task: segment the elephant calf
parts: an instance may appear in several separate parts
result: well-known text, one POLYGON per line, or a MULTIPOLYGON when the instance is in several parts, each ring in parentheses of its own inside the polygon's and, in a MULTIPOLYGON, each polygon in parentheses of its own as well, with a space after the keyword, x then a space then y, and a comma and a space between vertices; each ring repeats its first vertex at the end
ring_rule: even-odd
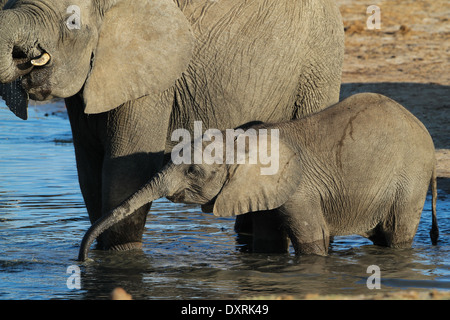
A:
MULTIPOLYGON (((261 132, 275 138, 272 132, 277 132, 278 138, 277 143, 265 143, 271 153, 278 152, 278 170, 272 174, 261 174, 262 163, 219 161, 208 164, 175 164, 171 162, 158 174, 120 206, 94 224, 84 237, 80 251, 79 260, 85 260, 90 246, 97 236, 147 203, 164 196, 175 202, 202 204, 202 208, 210 208, 216 216, 230 216, 265 210, 267 213, 253 213, 254 250, 261 252, 287 251, 289 238, 297 254, 310 254, 327 255, 330 236, 358 234, 369 238, 374 244, 391 247, 407 247, 411 245, 418 226, 425 199, 430 183, 432 190, 432 228, 430 233, 433 245, 437 243, 438 231, 436 215, 436 162, 433 141, 423 124, 402 106, 390 99, 378 94, 365 93, 355 95, 318 113, 302 119, 274 124, 263 124, 253 127, 261 138, 261 132)), ((250 150, 250 138, 243 149, 248 161, 250 150)), ((200 146, 205 149, 209 143, 204 142, 200 146)), ((223 156, 230 152, 224 149, 223 156)))

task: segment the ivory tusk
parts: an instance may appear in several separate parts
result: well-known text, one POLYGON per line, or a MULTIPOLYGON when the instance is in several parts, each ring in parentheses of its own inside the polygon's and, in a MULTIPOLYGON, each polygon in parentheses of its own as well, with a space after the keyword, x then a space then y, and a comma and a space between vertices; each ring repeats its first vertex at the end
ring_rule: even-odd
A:
POLYGON ((31 64, 34 66, 39 66, 37 67, 44 66, 50 61, 50 55, 48 53, 44 53, 42 56, 37 59, 31 60, 31 64))

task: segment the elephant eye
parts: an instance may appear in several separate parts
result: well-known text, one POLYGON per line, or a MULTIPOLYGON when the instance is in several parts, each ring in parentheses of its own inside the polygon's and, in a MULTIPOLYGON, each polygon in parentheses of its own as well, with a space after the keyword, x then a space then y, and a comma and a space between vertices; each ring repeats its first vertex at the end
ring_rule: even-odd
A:
POLYGON ((198 173, 198 170, 196 166, 194 165, 190 165, 187 169, 186 171, 188 173, 186 174, 195 175, 198 173))
POLYGON ((204 175, 204 170, 202 170, 202 168, 196 165, 190 165, 186 170, 187 175, 188 175, 196 177, 203 177, 204 175))

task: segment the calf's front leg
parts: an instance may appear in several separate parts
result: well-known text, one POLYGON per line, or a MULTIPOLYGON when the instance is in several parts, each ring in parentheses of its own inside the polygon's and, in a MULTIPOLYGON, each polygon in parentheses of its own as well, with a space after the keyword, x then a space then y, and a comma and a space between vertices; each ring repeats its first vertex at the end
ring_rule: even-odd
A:
POLYGON ((325 256, 328 254, 328 249, 330 241, 330 235, 321 208, 319 199, 315 199, 307 196, 301 192, 297 192, 283 205, 278 209, 283 217, 285 229, 293 245, 296 255, 300 255, 311 254, 325 256))

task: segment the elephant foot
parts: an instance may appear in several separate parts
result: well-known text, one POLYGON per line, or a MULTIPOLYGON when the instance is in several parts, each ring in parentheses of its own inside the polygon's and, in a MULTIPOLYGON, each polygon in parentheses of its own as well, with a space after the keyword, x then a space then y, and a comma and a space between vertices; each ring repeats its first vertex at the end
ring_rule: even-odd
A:
POLYGON ((143 245, 142 242, 129 242, 127 243, 121 244, 117 244, 109 247, 108 250, 115 251, 126 251, 138 249, 142 249, 143 245))
POLYGON ((131 250, 142 249, 143 245, 143 233, 145 226, 146 218, 146 214, 149 210, 149 206, 144 206, 133 214, 129 219, 108 229, 97 238, 98 249, 109 251, 127 251, 131 250))
POLYGON ((293 243, 296 255, 313 255, 326 256, 328 255, 329 239, 327 236, 326 238, 306 243, 302 243, 295 241, 293 243))
POLYGON ((96 249, 106 251, 127 251, 139 249, 142 249, 143 245, 142 241, 139 239, 118 239, 114 237, 112 238, 108 238, 107 235, 101 235, 97 240, 96 249))

